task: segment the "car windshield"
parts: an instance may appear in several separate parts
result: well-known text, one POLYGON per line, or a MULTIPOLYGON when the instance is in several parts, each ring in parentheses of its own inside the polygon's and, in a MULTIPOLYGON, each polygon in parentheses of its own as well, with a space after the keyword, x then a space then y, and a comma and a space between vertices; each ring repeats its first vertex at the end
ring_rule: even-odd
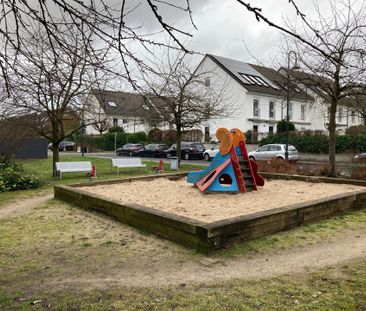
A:
POLYGON ((132 144, 126 144, 122 146, 124 147, 122 148, 128 148, 132 146, 132 144))

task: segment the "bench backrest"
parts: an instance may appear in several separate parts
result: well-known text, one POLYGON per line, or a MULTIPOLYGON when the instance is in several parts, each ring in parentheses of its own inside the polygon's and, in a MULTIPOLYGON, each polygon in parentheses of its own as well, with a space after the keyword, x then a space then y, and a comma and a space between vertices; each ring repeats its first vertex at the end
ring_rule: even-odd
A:
POLYGON ((82 162, 56 162, 56 170, 59 171, 66 171, 73 170, 78 171, 76 170, 85 171, 91 171, 92 169, 92 165, 90 161, 84 161, 82 162))
POLYGON ((122 166, 126 165, 130 166, 135 165, 142 165, 141 158, 122 158, 120 159, 112 159, 112 166, 122 166))

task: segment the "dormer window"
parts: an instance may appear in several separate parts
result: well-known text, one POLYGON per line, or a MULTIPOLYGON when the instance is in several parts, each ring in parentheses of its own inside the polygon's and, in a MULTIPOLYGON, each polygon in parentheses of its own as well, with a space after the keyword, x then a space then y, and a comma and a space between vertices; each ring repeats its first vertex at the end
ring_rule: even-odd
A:
POLYGON ((111 101, 108 101, 108 105, 111 107, 117 107, 116 103, 111 101))

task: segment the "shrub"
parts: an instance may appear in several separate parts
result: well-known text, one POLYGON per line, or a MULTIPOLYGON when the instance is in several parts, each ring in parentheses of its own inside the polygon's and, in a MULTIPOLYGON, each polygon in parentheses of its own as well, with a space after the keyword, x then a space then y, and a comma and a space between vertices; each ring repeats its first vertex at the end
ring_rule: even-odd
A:
POLYGON ((164 143, 169 145, 175 143, 176 141, 176 131, 174 130, 166 130, 164 131, 163 132, 163 141, 164 143))
POLYGON ((113 126, 108 129, 108 133, 123 133, 125 132, 123 128, 119 126, 113 126))
POLYGON ((41 187, 42 183, 39 178, 29 175, 25 175, 22 166, 18 165, 13 162, 6 161, 4 160, 0 160, 0 192, 9 191, 23 190, 41 187))
MULTIPOLYGON (((277 133, 282 133, 286 132, 286 126, 287 122, 286 120, 282 120, 277 122, 277 133)), ((288 125, 288 131, 295 131, 295 125, 291 122, 289 120, 288 125)))
POLYGON ((245 132, 246 143, 251 144, 253 143, 253 132, 250 130, 249 130, 245 132))
POLYGON ((366 126, 364 125, 359 125, 357 126, 352 126, 346 129, 346 134, 350 136, 355 136, 360 134, 362 135, 366 135, 366 126))
POLYGON ((137 132, 135 133, 128 133, 127 138, 127 142, 130 143, 146 143, 148 140, 148 138, 145 132, 137 132))
POLYGON ((161 142, 162 140, 163 135, 162 130, 158 129, 159 128, 154 128, 149 131, 148 136, 149 141, 154 142, 161 142))

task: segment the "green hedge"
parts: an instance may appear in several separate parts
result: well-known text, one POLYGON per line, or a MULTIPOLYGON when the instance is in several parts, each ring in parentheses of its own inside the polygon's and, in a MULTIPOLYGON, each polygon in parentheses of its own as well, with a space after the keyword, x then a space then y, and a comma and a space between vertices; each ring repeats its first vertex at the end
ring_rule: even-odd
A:
MULTIPOLYGON (((290 133, 289 138, 289 144, 294 145, 300 152, 313 153, 328 153, 329 145, 329 137, 325 135, 299 135, 295 133, 290 133)), ((339 153, 348 151, 359 152, 366 152, 366 135, 358 134, 360 135, 352 136, 345 135, 341 136, 337 136, 336 141, 336 152, 339 153)), ((260 141, 260 145, 275 143, 286 143, 285 135, 275 134, 277 135, 272 135, 265 138, 260 141)))
POLYGON ((95 150, 99 150, 112 151, 115 149, 115 136, 116 138, 117 149, 127 143, 144 143, 148 142, 148 136, 143 132, 137 132, 135 133, 108 133, 101 135, 89 135, 75 136, 74 140, 78 146, 86 146, 91 148, 95 150))

